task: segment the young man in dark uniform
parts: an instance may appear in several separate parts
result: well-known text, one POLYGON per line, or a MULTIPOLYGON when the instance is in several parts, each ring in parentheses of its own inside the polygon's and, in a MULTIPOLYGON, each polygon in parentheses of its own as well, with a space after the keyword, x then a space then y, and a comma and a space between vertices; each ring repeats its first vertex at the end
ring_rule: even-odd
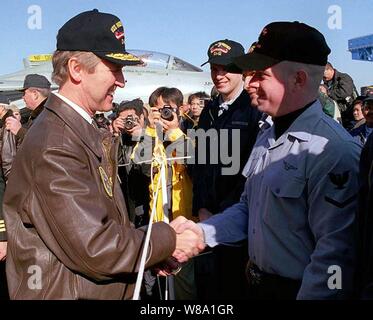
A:
MULTIPOLYGON (((245 50, 240 43, 226 39, 217 41, 211 44, 208 50, 208 60, 205 64, 210 62, 211 77, 219 94, 203 109, 199 120, 198 129, 216 134, 213 139, 202 141, 198 135, 196 140, 197 146, 196 163, 193 175, 193 212, 202 221, 214 214, 220 212, 238 201, 244 187, 245 179, 241 173, 243 167, 249 156, 256 139, 259 128, 258 124, 261 114, 258 110, 252 107, 249 95, 243 88, 241 70, 233 65, 233 58, 243 54, 245 50), (206 165, 202 160, 200 152, 205 153, 206 159, 206 165), (231 156, 230 160, 223 158, 226 154, 231 156)), ((208 276, 210 284, 201 288, 207 289, 206 294, 211 298, 242 298, 244 294, 244 264, 246 263, 247 249, 238 243, 236 247, 217 246, 212 253, 214 260, 202 261, 203 257, 195 259, 202 264, 211 263, 213 276, 208 276), (229 262, 235 257, 239 257, 240 264, 233 265, 229 262)))

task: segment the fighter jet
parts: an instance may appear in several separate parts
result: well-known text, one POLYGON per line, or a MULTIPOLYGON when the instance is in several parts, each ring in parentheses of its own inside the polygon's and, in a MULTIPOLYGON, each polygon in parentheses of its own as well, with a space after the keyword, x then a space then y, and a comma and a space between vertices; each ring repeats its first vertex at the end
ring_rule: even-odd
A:
MULTIPOLYGON (((205 72, 201 69, 179 58, 172 55, 158 52, 141 50, 128 50, 133 54, 141 58, 143 64, 136 66, 126 66, 123 70, 124 76, 127 81, 124 88, 117 88, 114 98, 114 102, 118 103, 124 100, 131 100, 137 98, 141 98, 146 104, 151 93, 157 88, 161 86, 176 87, 182 91, 185 96, 198 91, 203 91, 209 94, 213 86, 209 72, 205 72)), ((51 82, 52 65, 51 61, 52 55, 48 54, 32 55, 24 59, 24 69, 14 73, 0 76, 0 96, 5 100, 11 101, 21 108, 25 107, 22 98, 22 92, 16 91, 23 87, 23 80, 27 74, 35 73, 45 75, 51 82)), ((52 89, 58 89, 57 85, 52 82, 52 89)))

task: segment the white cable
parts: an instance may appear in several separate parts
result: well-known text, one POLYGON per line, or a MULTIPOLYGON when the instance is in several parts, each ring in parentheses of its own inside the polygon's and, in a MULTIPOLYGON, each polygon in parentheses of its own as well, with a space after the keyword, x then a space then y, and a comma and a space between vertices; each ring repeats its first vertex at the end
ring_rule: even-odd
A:
POLYGON ((145 239, 144 247, 141 258, 140 263, 140 265, 136 282, 134 294, 132 300, 139 300, 141 286, 142 284, 143 276, 145 267, 145 263, 149 245, 150 241, 150 237, 153 223, 154 216, 156 211, 156 206, 157 202, 156 200, 158 196, 158 191, 161 180, 162 179, 159 179, 157 185, 157 189, 155 196, 155 201, 153 202, 153 206, 145 239))
MULTIPOLYGON (((150 241, 150 237, 154 218, 156 210, 159 188, 161 183, 162 197, 162 208, 164 209, 165 204, 168 202, 167 197, 166 173, 165 170, 166 170, 164 162, 153 155, 153 159, 151 160, 139 162, 137 164, 153 161, 154 157, 157 162, 161 164, 160 175, 157 182, 157 186, 155 195, 153 191, 153 206, 146 235, 144 246, 140 262, 140 265, 136 282, 134 293, 132 300, 139 300, 140 296, 140 292, 142 283, 145 266, 146 257, 150 241)), ((184 157, 166 158, 166 163, 171 160, 175 160, 191 158, 189 156, 184 157)), ((168 287, 167 285, 168 281, 166 276, 165 300, 168 300, 168 287)), ((164 222, 169 223, 169 218, 164 211, 164 222)), ((151 167, 151 182, 153 185, 153 164, 151 167)))

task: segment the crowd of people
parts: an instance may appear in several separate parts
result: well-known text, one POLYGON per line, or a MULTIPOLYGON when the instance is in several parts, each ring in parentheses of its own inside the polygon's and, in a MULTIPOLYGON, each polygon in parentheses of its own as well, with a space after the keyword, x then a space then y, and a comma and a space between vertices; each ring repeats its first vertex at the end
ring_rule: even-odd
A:
POLYGON ((351 76, 337 71, 327 59, 331 51, 323 35, 313 27, 300 22, 274 22, 266 25, 246 54, 242 44, 229 39, 216 40, 208 47, 207 54, 214 86, 213 92, 196 92, 186 96, 176 87, 159 87, 150 96, 148 102, 138 99, 113 103, 114 90, 125 86, 125 66, 141 64, 141 60, 125 50, 123 25, 117 16, 93 10, 81 13, 65 23, 58 31, 56 50, 53 55, 53 81, 60 89, 51 92, 51 83, 43 75, 29 74, 24 78, 23 99, 31 114, 22 120, 19 108, 11 104, 0 104, 0 149, 2 173, 0 179, 0 274, 1 298, 22 299, 132 299, 142 255, 146 255, 145 270, 141 286, 141 300, 274 299, 373 299, 373 249, 372 244, 373 180, 373 93, 358 95, 351 76), (148 232, 149 250, 144 252, 148 232))

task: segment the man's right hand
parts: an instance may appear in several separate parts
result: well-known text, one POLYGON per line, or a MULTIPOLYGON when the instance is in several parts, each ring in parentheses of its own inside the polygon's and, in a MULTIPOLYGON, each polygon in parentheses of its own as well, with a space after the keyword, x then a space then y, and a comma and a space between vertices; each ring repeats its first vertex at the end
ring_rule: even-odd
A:
POLYGON ((18 132, 22 126, 20 121, 13 117, 9 117, 6 119, 5 126, 6 124, 6 129, 10 131, 12 134, 17 135, 18 132))
POLYGON ((188 261, 191 257, 195 256, 205 249, 204 234, 202 228, 192 221, 185 218, 185 217, 180 216, 170 223, 170 225, 175 230, 176 234, 176 248, 172 256, 177 259, 180 263, 188 261))

